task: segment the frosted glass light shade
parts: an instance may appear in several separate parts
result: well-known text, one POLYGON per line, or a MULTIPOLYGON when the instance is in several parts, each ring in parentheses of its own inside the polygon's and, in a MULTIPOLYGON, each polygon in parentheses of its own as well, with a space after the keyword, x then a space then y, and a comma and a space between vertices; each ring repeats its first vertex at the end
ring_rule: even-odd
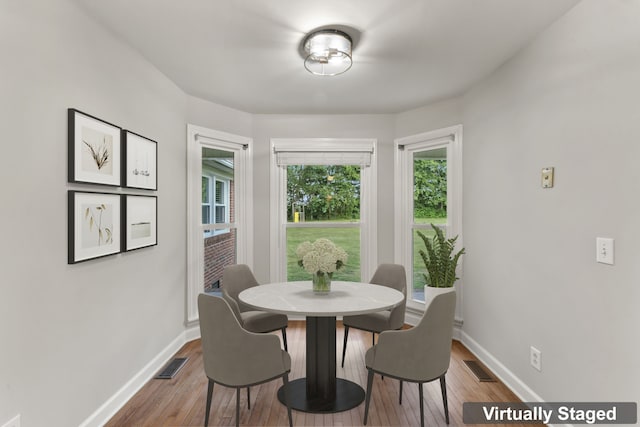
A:
POLYGON ((304 39, 304 49, 307 55, 304 64, 306 69, 313 74, 331 76, 341 74, 350 69, 352 64, 352 40, 347 33, 337 30, 327 29, 317 31, 310 34, 304 39))

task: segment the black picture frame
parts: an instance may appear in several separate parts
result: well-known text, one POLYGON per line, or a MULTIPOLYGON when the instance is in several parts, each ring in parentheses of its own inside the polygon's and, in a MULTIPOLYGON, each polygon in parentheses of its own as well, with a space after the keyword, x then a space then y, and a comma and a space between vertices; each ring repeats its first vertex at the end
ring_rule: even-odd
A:
POLYGON ((149 195, 135 195, 127 194, 123 195, 122 218, 122 234, 123 252, 126 252, 157 245, 158 241, 157 237, 158 233, 157 212, 157 196, 149 195))
POLYGON ((68 190, 68 264, 73 264, 120 253, 122 247, 121 232, 122 210, 122 194, 90 192, 68 190))
POLYGON ((123 151, 122 156, 123 172, 122 181, 124 187, 157 191, 158 171, 158 163, 157 142, 129 130, 123 129, 122 131, 123 151))
POLYGON ((113 124, 73 108, 68 108, 68 181, 72 183, 79 183, 94 184, 118 187, 121 185, 121 165, 122 157, 121 128, 113 124))

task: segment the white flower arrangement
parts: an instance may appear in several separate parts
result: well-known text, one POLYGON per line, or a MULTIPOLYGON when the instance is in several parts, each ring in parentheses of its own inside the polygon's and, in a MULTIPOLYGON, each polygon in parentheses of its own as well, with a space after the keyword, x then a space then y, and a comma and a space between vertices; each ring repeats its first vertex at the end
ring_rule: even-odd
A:
POLYGON ((325 238, 321 238, 312 243, 308 241, 301 243, 297 248, 296 253, 298 260, 298 265, 302 267, 310 274, 319 273, 326 273, 331 274, 344 266, 348 258, 346 251, 341 248, 336 246, 331 240, 325 238))

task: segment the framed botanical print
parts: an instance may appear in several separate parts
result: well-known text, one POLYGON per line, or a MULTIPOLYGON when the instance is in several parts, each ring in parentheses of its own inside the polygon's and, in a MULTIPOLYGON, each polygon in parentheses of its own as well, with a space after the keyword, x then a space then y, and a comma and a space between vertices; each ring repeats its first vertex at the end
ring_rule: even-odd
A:
POLYGON ((121 128, 98 118, 71 108, 68 111, 68 182, 120 186, 121 182, 121 128))
POLYGON ((114 194, 68 191, 68 263, 72 264, 121 252, 121 195, 114 194))
POLYGON ((124 243, 124 250, 128 251, 150 246, 157 245, 157 196, 133 195, 126 195, 122 197, 124 202, 123 213, 123 234, 122 239, 124 243))
POLYGON ((125 157, 123 157, 124 169, 124 186, 132 188, 136 188, 152 190, 157 190, 157 143, 154 141, 127 130, 122 131, 125 157))

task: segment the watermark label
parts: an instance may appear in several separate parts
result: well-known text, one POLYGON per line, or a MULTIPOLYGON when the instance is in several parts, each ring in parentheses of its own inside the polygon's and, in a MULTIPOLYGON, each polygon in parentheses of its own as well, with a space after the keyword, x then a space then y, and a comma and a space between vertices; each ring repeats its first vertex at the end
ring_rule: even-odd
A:
POLYGON ((464 402, 463 407, 463 423, 468 424, 509 424, 513 423, 528 424, 637 424, 637 402, 505 402, 501 403, 487 402, 464 402))

